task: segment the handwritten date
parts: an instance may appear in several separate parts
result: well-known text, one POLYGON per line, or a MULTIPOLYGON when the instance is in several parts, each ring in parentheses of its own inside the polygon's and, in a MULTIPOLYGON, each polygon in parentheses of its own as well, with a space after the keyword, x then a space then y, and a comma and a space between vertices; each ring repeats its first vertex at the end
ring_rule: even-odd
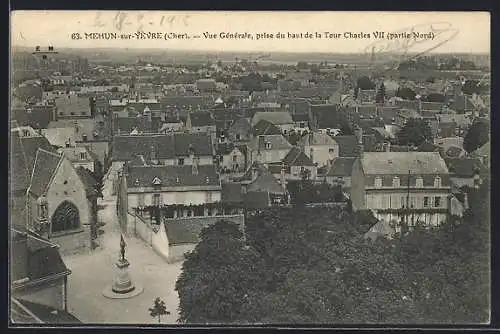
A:
POLYGON ((154 26, 159 27, 166 27, 170 28, 174 26, 188 26, 191 16, 189 15, 157 15, 145 13, 132 14, 127 12, 118 11, 113 15, 105 17, 101 12, 96 13, 93 24, 94 27, 102 28, 107 27, 112 27, 120 31, 124 28, 130 29, 133 28, 140 32, 146 27, 150 28, 154 26))

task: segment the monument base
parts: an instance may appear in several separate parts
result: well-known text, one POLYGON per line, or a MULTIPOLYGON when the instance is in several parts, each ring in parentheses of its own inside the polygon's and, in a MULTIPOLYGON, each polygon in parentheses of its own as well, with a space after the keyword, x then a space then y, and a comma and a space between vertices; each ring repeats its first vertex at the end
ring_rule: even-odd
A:
POLYGON ((103 290, 103 295, 108 298, 117 299, 131 298, 143 292, 143 288, 134 284, 131 279, 128 272, 128 268, 130 264, 126 259, 122 260, 119 260, 116 264, 118 271, 117 275, 114 282, 103 290))

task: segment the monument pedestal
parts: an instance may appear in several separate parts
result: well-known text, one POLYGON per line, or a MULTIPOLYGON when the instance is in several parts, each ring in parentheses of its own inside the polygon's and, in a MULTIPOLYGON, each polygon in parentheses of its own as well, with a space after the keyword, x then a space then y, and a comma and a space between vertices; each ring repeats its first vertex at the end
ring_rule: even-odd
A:
POLYGON ((108 298, 117 299, 124 299, 133 297, 138 295, 143 292, 143 287, 134 283, 131 279, 128 270, 130 263, 125 259, 121 259, 116 262, 117 274, 113 283, 105 289, 103 291, 103 295, 108 298))

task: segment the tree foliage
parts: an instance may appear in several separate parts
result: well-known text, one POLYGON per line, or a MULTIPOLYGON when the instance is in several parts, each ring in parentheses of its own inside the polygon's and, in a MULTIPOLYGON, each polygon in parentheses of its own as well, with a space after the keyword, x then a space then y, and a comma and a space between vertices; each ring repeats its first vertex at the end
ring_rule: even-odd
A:
POLYGON ((397 141, 399 145, 419 146, 423 143, 432 139, 432 133, 430 128, 426 121, 422 119, 410 118, 404 126, 398 131, 397 136, 397 141))
POLYGON ((474 151, 489 141, 490 129, 489 122, 485 121, 475 121, 470 127, 467 132, 465 136, 463 145, 465 150, 470 153, 474 151))
POLYGON ((406 100, 415 100, 416 96, 417 95, 415 91, 414 92, 411 88, 405 87, 401 88, 398 88, 397 93, 396 91, 396 96, 406 100))
POLYGON ((383 103, 385 100, 386 95, 386 91, 384 83, 383 84, 382 82, 377 91, 376 98, 376 102, 379 103, 383 103))
POLYGON ((200 243, 185 261, 182 273, 177 283, 180 300, 181 323, 291 324, 322 324, 395 323, 415 324, 424 323, 466 323, 487 321, 489 306, 489 223, 487 202, 489 186, 486 181, 481 188, 468 190, 471 208, 462 219, 452 219, 440 227, 425 229, 417 227, 406 235, 397 235, 392 239, 379 238, 374 241, 364 240, 363 235, 376 220, 369 212, 352 213, 344 207, 270 209, 247 217, 245 239, 236 225, 222 221, 204 230, 200 243))
POLYGON ((355 98, 357 98, 358 91, 361 90, 370 90, 375 89, 376 85, 375 84, 369 77, 365 76, 358 77, 355 91, 355 98))
POLYGON ((165 302, 158 297, 154 300, 154 304, 152 308, 149 308, 150 316, 154 318, 158 318, 158 323, 161 323, 161 317, 165 315, 169 315, 170 313, 166 308, 165 302))

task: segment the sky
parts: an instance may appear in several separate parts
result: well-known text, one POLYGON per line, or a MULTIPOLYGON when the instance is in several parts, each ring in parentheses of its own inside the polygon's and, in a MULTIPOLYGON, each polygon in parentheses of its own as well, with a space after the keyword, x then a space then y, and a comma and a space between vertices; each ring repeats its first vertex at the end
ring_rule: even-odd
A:
POLYGON ((305 12, 283 12, 169 11, 15 11, 11 15, 11 45, 32 47, 39 45, 43 48, 50 45, 56 48, 148 48, 207 51, 262 52, 311 52, 350 53, 388 51, 456 53, 490 53, 490 15, 486 12, 331 12, 327 11, 305 12), (85 33, 114 33, 134 36, 138 30, 157 34, 161 39, 125 39, 119 38, 111 40, 85 38, 85 33), (235 39, 221 38, 220 33, 250 34, 254 39, 235 39), (394 32, 412 34, 434 33, 418 39, 400 34, 389 40, 388 35, 394 32), (165 39, 166 33, 184 35, 184 39, 165 39), (383 38, 375 38, 376 31, 384 32, 383 38), (215 34, 217 38, 205 38, 204 33, 215 34), (277 38, 278 33, 283 33, 285 38, 277 38), (257 40, 257 34, 264 34, 261 39, 257 40), (79 34, 80 39, 75 39, 75 33, 79 34))

